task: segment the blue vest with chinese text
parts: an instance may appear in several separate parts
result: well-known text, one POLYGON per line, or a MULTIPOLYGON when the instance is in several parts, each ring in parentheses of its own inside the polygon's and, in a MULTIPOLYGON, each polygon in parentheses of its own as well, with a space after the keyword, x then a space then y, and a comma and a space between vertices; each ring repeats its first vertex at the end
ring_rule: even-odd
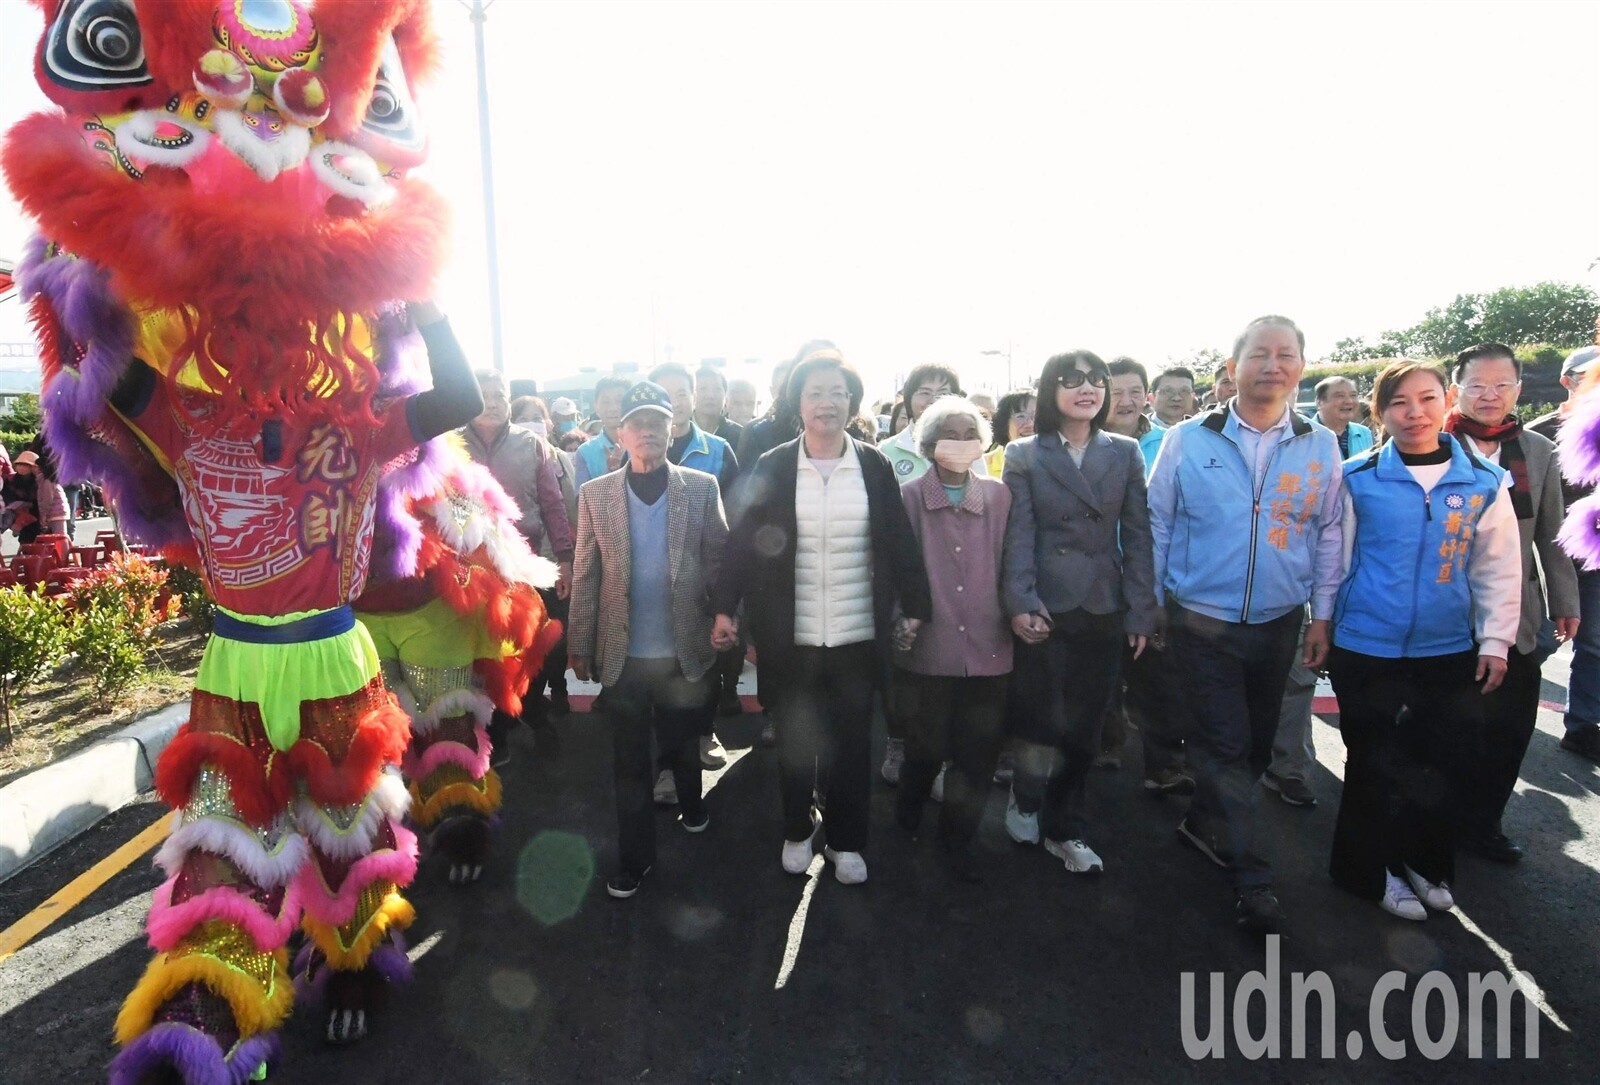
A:
POLYGON ((1469 651, 1474 647, 1472 605, 1467 569, 1478 519, 1500 493, 1504 471, 1477 456, 1448 434, 1440 434, 1451 450, 1451 462, 1433 490, 1426 493, 1403 462, 1393 442, 1345 462, 1344 488, 1354 506, 1357 523, 1350 568, 1338 592, 1334 616, 1334 643, 1349 651, 1388 658, 1429 657, 1469 651))

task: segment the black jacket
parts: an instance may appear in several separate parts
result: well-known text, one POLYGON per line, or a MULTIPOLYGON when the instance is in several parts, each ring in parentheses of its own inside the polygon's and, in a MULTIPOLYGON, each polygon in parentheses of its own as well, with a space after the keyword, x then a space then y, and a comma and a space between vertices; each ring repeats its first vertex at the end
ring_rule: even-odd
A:
MULTIPOLYGON (((795 506, 800 437, 778 446, 762 456, 740 485, 721 573, 711 596, 714 612, 734 616, 741 601, 746 605, 746 625, 764 665, 781 672, 794 645, 797 520, 795 506)), ((897 602, 904 616, 925 621, 931 619, 931 597, 921 550, 902 502, 899 485, 888 461, 875 447, 852 438, 867 492, 872 543, 875 644, 886 667, 890 656, 890 627, 897 602)))

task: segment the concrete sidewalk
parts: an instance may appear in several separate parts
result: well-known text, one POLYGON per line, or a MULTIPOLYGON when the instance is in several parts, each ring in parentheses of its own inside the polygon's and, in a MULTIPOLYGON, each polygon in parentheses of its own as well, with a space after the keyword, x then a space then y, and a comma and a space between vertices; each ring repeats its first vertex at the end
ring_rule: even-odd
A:
POLYGON ((0 789, 0 883, 152 788, 158 757, 188 716, 188 699, 139 718, 114 735, 68 757, 35 770, 0 789))

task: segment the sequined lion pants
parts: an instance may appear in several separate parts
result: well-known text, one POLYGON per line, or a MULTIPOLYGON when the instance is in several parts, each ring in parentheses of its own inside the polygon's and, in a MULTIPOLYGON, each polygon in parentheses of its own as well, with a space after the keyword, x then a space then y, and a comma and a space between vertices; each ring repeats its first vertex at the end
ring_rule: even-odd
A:
POLYGON ((495 706, 475 668, 477 660, 499 660, 511 649, 483 632, 483 623, 462 615, 438 599, 413 610, 393 613, 359 613, 372 636, 384 676, 410 722, 411 742, 401 765, 412 796, 411 817, 431 848, 443 853, 451 865, 451 879, 475 880, 485 861, 502 796, 500 778, 490 767, 492 748, 487 728, 495 706))
POLYGON ((167 1066, 192 1085, 234 1085, 261 1077, 277 1052, 276 1030, 291 1009, 295 990, 285 946, 297 926, 307 937, 302 963, 313 987, 342 986, 330 999, 358 999, 410 973, 400 931, 412 922, 413 910, 399 892, 416 873, 417 838, 402 824, 410 799, 395 767, 408 743, 408 721, 383 683, 371 638, 347 607, 268 618, 221 611, 197 676, 189 720, 163 754, 157 770, 157 792, 175 811, 173 831, 155 858, 168 877, 156 891, 146 929, 156 956, 122 1007, 115 1026, 121 1051, 112 1065, 111 1081, 128 1084, 167 1066))

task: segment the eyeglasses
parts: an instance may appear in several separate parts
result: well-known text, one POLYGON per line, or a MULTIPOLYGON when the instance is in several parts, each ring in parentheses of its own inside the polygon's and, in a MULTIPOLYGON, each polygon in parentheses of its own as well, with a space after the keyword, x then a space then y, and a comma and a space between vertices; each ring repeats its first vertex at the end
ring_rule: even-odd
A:
POLYGON ((1059 379, 1060 386, 1067 389, 1075 389, 1088 382, 1092 387, 1103 389, 1108 388, 1108 381, 1105 376, 1096 374, 1092 375, 1076 368, 1065 372, 1059 379))
POLYGON ((1012 420, 1021 423, 1030 423, 1034 421, 1036 415, 1031 411, 1019 411, 1014 413, 1010 416, 1012 420))
POLYGON ((1502 397, 1520 387, 1521 381, 1499 383, 1492 385, 1487 385, 1479 383, 1471 383, 1463 386, 1464 393, 1471 398, 1481 398, 1492 393, 1497 398, 1502 397))

